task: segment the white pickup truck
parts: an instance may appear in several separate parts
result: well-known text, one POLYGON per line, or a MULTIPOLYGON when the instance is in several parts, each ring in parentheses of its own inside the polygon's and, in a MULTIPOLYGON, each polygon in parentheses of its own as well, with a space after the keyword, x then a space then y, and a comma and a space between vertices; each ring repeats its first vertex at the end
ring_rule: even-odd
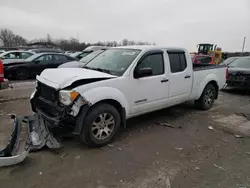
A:
POLYGON ((189 54, 187 50, 182 48, 174 48, 154 46, 127 46, 112 48, 107 50, 87 64, 84 68, 69 68, 47 69, 42 72, 40 76, 37 76, 37 88, 31 96, 32 110, 43 119, 48 127, 70 126, 74 126, 74 133, 79 135, 86 144, 93 147, 97 147, 102 146, 110 142, 116 134, 120 126, 126 126, 126 119, 150 112, 176 105, 187 101, 194 100, 198 107, 203 110, 210 109, 213 105, 215 99, 217 99, 219 90, 225 85, 227 74, 227 69, 225 66, 213 65, 193 65, 189 54))

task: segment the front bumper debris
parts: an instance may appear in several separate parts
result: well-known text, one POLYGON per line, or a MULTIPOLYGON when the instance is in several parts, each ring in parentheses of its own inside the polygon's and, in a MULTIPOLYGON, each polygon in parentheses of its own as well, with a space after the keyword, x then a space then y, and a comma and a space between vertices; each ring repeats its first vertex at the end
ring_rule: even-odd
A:
POLYGON ((18 117, 14 116, 10 117, 14 120, 12 132, 7 145, 4 149, 0 149, 0 167, 13 165, 22 162, 27 156, 30 151, 38 150, 42 148, 46 145, 49 148, 53 149, 57 149, 61 147, 60 143, 56 140, 48 129, 46 123, 40 115, 36 114, 34 116, 18 117))

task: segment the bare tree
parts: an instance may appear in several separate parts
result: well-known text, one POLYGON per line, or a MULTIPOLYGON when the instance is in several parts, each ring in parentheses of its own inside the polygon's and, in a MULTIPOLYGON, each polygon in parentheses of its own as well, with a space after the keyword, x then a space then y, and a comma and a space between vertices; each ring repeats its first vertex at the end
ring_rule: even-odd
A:
MULTIPOLYGON (((100 42, 90 44, 90 43, 79 42, 79 40, 75 38, 65 39, 53 39, 50 35, 49 33, 45 38, 35 39, 31 40, 30 43, 40 42, 47 43, 52 43, 64 50, 68 50, 81 51, 83 50, 87 47, 91 45, 106 46, 114 47, 119 46, 123 46, 139 44, 142 45, 149 44, 151 43, 131 40, 125 39, 119 42, 113 41, 108 41, 104 42, 98 41, 100 42)), ((7 47, 14 46, 23 46, 27 44, 28 42, 26 39, 19 35, 14 34, 10 29, 1 29, 0 32, 0 44, 2 43, 3 45, 7 47)))
POLYGON ((8 47, 11 46, 12 41, 14 37, 14 34, 11 30, 7 29, 1 29, 0 34, 0 40, 2 41, 3 45, 8 47))
POLYGON ((27 44, 27 40, 22 37, 23 36, 15 35, 14 40, 12 45, 15 46, 23 46, 27 44))
POLYGON ((21 36, 17 35, 15 35, 11 30, 7 29, 1 29, 0 32, 0 39, 4 46, 8 47, 12 46, 16 46, 25 45, 27 42, 28 41, 21 36))
POLYGON ((129 41, 127 39, 123 39, 122 44, 122 46, 127 46, 129 41))

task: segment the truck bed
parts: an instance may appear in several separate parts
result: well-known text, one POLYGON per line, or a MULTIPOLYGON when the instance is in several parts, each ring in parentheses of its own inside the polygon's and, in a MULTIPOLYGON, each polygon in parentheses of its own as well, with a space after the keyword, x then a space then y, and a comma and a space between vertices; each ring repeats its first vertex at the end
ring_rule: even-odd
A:
POLYGON ((227 66, 225 65, 219 65, 215 64, 217 65, 213 64, 193 64, 193 70, 196 71, 204 70, 211 69, 224 68, 227 66))
POLYGON ((226 68, 228 68, 224 65, 204 64, 193 64, 193 76, 194 74, 193 81, 193 89, 191 95, 191 99, 198 100, 201 95, 203 90, 208 82, 207 80, 213 80, 217 82, 218 88, 219 90, 223 88, 225 84, 226 80, 226 68))

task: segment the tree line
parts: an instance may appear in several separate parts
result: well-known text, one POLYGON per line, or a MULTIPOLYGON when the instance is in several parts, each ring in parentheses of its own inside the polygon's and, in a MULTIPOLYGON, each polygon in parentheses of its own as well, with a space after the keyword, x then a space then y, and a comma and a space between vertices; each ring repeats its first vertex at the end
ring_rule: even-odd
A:
POLYGON ((30 40, 30 41, 19 35, 15 34, 12 30, 8 29, 1 29, 0 32, 0 46, 2 45, 6 47, 10 47, 25 46, 30 43, 39 42, 47 42, 55 44, 55 45, 63 50, 68 51, 79 51, 83 50, 87 47, 92 45, 103 46, 115 47, 117 46, 138 45, 147 45, 153 44, 155 43, 151 43, 142 41, 136 41, 125 39, 121 41, 117 42, 118 41, 104 41, 106 42, 101 41, 94 43, 89 43, 81 42, 77 39, 72 37, 68 39, 53 39, 49 34, 44 38, 30 40))

